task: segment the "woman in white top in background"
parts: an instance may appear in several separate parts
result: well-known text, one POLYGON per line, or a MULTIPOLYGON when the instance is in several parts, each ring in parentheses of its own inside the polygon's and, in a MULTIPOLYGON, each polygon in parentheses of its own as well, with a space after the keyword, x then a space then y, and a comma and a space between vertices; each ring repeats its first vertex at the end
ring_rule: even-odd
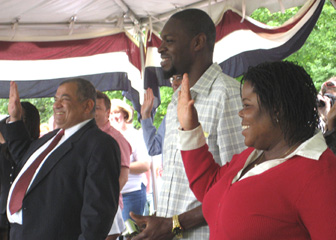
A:
POLYGON ((145 174, 150 168, 150 159, 141 133, 133 127, 132 123, 133 117, 133 109, 125 102, 119 99, 113 99, 111 102, 111 108, 110 119, 111 125, 121 132, 126 139, 131 145, 132 149, 132 153, 130 161, 130 171, 127 182, 121 192, 122 194, 124 206, 122 213, 124 221, 130 218, 129 212, 131 211, 142 216, 146 202, 146 192, 147 180, 145 174))

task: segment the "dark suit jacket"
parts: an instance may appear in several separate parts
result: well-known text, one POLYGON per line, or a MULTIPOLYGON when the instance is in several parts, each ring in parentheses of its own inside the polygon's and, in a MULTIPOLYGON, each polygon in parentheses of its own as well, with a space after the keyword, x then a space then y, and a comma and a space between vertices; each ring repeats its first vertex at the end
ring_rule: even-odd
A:
MULTIPOLYGON (((0 193, 0 228, 3 229, 8 229, 9 224, 7 218, 6 211, 7 199, 10 186, 14 179, 14 173, 15 165, 8 150, 8 149, 6 142, 5 144, 0 144, 0 182, 1 186, 0 188, 1 192, 0 193)), ((0 238, 1 240, 1 235, 0 238)))
MULTIPOLYGON (((46 160, 25 196, 22 207, 23 225, 11 224, 10 236, 12 240, 72 240, 76 239, 95 240, 105 239, 112 224, 118 206, 119 190, 120 158, 120 152, 119 147, 115 140, 110 136, 98 129, 93 119, 68 139, 51 154, 46 160)), ((43 144, 56 134, 56 130, 33 142, 29 138, 21 121, 8 124, 4 128, 4 136, 14 159, 20 159, 16 169, 20 170, 29 157, 43 144)))

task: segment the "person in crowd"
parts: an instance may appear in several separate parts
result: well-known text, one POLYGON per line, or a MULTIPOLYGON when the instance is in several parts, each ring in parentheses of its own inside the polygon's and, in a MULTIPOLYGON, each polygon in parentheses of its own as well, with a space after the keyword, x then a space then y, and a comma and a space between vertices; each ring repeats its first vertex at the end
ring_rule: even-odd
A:
MULTIPOLYGON (((120 191, 124 186, 128 179, 129 170, 130 162, 130 158, 132 151, 131 147, 127 140, 123 136, 122 134, 111 126, 109 119, 111 104, 109 97, 105 94, 97 90, 96 108, 95 115, 95 119, 98 127, 103 131, 107 133, 115 139, 118 143, 120 149, 121 155, 121 167, 119 181, 120 191)), ((124 231, 125 227, 122 216, 121 210, 123 206, 121 194, 120 193, 119 201, 119 205, 117 213, 114 219, 112 227, 110 231, 106 240, 114 240, 124 231)))
MULTIPOLYGON (((12 158, 7 145, 1 133, 1 129, 6 120, 7 119, 3 119, 0 123, 0 181, 1 185, 0 202, 0 240, 7 240, 9 233, 9 224, 6 213, 6 207, 8 194, 10 186, 14 180, 14 173, 16 166, 16 162, 12 158)), ((31 139, 35 140, 39 138, 40 132, 40 117, 39 113, 37 109, 34 105, 29 102, 21 102, 22 112, 22 119, 25 126, 31 139)))
MULTIPOLYGON (((144 95, 144 101, 141 107, 141 124, 143 131, 143 135, 144 139, 149 155, 152 156, 162 154, 163 143, 165 134, 166 116, 163 119, 158 129, 155 128, 151 115, 154 103, 154 95, 152 89, 148 88, 144 95)), ((171 85, 174 92, 178 89, 182 81, 182 75, 175 75, 170 78, 171 85)))
POLYGON ((40 126, 40 135, 42 136, 51 131, 51 130, 48 123, 41 123, 40 126))
POLYGON ((320 116, 321 121, 320 122, 320 127, 324 134, 328 146, 336 155, 336 133, 335 129, 336 125, 336 104, 334 104, 336 100, 336 77, 332 77, 322 84, 320 93, 318 95, 318 109, 320 116))
MULTIPOLYGON (((149 155, 154 156, 162 154, 163 145, 165 133, 165 127, 166 115, 163 119, 158 129, 153 125, 152 113, 154 102, 154 95, 152 89, 148 87, 144 95, 144 101, 141 107, 141 124, 142 128, 143 136, 147 149, 149 155)), ((181 83, 182 79, 182 75, 174 75, 170 78, 170 82, 174 92, 177 90, 181 83)), ((145 208, 145 215, 150 215, 146 213, 151 211, 147 208, 151 207, 152 212, 155 212, 153 201, 154 201, 153 197, 154 197, 152 193, 147 194, 147 204, 145 208)), ((158 168, 162 171, 162 161, 158 168)), ((147 174, 147 178, 151 178, 148 176, 147 174)), ((148 191, 148 185, 147 187, 147 193, 148 191)))
POLYGON ((117 142, 110 136, 99 129, 94 120, 96 93, 94 86, 88 81, 80 78, 74 78, 65 81, 60 84, 55 95, 53 107, 55 123, 59 128, 34 141, 30 137, 22 121, 22 114, 18 89, 15 82, 11 82, 8 109, 9 116, 8 123, 3 126, 2 131, 13 159, 18 159, 17 175, 10 189, 7 204, 7 214, 10 224, 10 240, 63 239, 105 240, 112 225, 113 220, 118 208, 120 163, 120 151, 117 142))
MULTIPOLYGON (((229 161, 234 154, 239 152, 245 148, 241 134, 238 113, 241 106, 240 93, 240 85, 236 80, 224 74, 218 64, 213 62, 213 53, 216 36, 215 26, 212 20, 204 11, 197 9, 187 9, 173 14, 163 28, 161 34, 162 42, 158 50, 162 58, 161 65, 164 75, 168 78, 175 75, 189 74, 190 85, 193 99, 195 99, 195 106, 200 114, 199 118, 204 127, 204 134, 207 140, 209 148, 218 164, 222 165, 229 161)), ((209 238, 209 229, 204 219, 201 204, 195 197, 190 189, 179 150, 178 138, 177 99, 177 91, 172 96, 171 102, 168 106, 166 118, 166 129, 163 148, 163 170, 161 191, 159 196, 156 216, 142 216, 131 215, 136 221, 139 226, 147 226, 134 240, 143 239, 173 239, 176 235, 185 239, 193 239, 197 240, 209 238)))
POLYGON ((181 91, 178 102, 178 116, 180 123, 180 135, 181 153, 191 189, 195 195, 203 204, 203 212, 210 229, 210 239, 252 239, 276 240, 303 239, 320 239, 329 240, 336 239, 336 193, 335 189, 336 177, 336 157, 326 144, 321 131, 317 129, 319 118, 316 106, 316 90, 312 80, 303 68, 290 62, 273 62, 258 65, 249 69, 242 79, 242 91, 241 95, 243 107, 239 114, 241 120, 242 134, 245 138, 245 143, 248 148, 239 154, 235 155, 229 163, 223 166, 218 165, 209 151, 197 113, 190 95, 188 83, 188 74, 184 75, 181 91))
POLYGON ((133 108, 125 102, 119 99, 111 99, 111 106, 110 121, 113 127, 120 131, 132 147, 132 152, 130 160, 129 174, 127 182, 121 191, 123 199, 124 207, 122 213, 124 221, 130 218, 129 213, 131 211, 141 215, 143 214, 146 202, 146 193, 147 179, 145 174, 150 168, 151 160, 147 153, 142 134, 132 126, 133 114, 133 108))

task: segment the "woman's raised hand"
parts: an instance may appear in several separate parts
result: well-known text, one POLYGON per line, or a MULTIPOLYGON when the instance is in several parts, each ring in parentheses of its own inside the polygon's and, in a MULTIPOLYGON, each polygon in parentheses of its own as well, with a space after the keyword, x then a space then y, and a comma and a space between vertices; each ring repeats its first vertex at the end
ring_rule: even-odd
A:
POLYGON ((178 93, 178 100, 177 113, 181 128, 184 130, 191 130, 199 126, 198 117, 196 109, 194 106, 194 100, 191 99, 190 89, 189 88, 189 81, 188 74, 185 73, 183 76, 182 85, 181 84, 181 89, 178 93))

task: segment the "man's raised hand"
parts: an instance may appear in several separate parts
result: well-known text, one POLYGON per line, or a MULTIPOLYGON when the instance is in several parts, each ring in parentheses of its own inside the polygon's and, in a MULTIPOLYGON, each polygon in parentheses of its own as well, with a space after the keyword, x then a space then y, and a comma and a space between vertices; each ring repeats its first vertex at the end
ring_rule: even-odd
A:
POLYGON ((11 81, 10 84, 9 100, 8 107, 8 113, 10 116, 10 121, 14 122, 15 121, 21 120, 22 113, 22 109, 17 85, 14 81, 11 81))

